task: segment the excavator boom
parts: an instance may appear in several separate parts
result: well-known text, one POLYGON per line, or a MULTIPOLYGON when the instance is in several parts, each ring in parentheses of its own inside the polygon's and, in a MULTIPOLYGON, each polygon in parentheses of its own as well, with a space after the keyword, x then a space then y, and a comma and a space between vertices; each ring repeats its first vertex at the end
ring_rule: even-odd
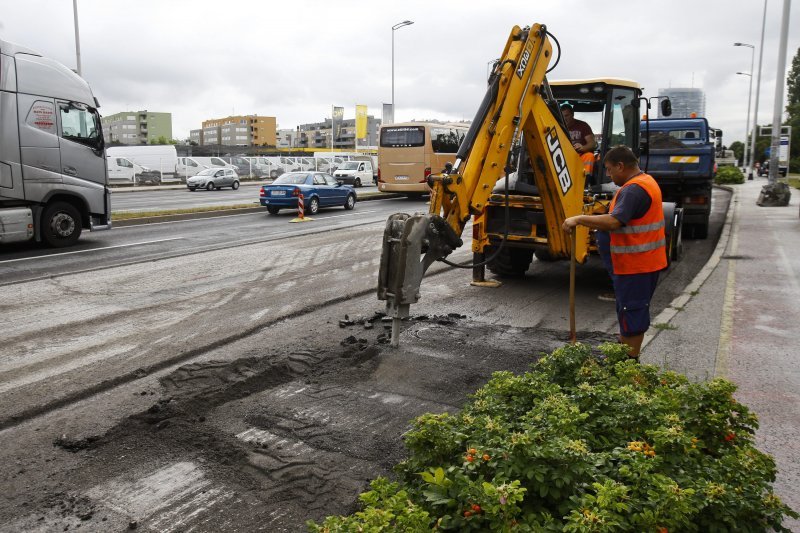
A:
MULTIPOLYGON (((585 179, 582 162, 570 142, 554 98, 549 92, 546 75, 553 51, 545 25, 535 24, 527 28, 514 27, 490 78, 486 94, 458 152, 452 168, 447 173, 430 176, 431 193, 429 213, 410 215, 401 213, 390 216, 386 226, 379 273, 378 298, 386 301, 388 315, 394 319, 392 345, 398 345, 399 321, 408 315, 410 305, 419 301, 421 280, 433 261, 442 260, 462 244, 461 235, 470 218, 483 213, 496 182, 511 171, 513 147, 524 141, 536 174, 536 184, 540 189, 551 249, 557 255, 569 257, 569 237, 560 230, 561 220, 583 211, 585 179)), ((582 264, 588 253, 588 228, 578 229, 576 257, 582 264)))

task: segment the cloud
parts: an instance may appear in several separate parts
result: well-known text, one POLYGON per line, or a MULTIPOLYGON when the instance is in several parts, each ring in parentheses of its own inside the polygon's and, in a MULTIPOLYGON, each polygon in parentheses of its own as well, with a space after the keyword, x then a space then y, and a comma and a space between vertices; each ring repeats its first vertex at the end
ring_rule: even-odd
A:
MULTIPOLYGON (((565 0, 550 4, 497 0, 491 4, 411 0, 390 4, 365 4, 351 0, 332 2, 317 0, 281 4, 238 1, 78 0, 83 74, 99 98, 104 114, 141 109, 172 112, 175 137, 185 137, 205 119, 241 112, 275 116, 281 127, 292 128, 301 123, 321 121, 330 116, 332 105, 344 105, 346 118, 353 118, 355 104, 367 104, 371 115, 380 116, 381 104, 392 101, 392 36, 394 40, 394 85, 398 119, 433 118, 456 120, 473 117, 485 91, 487 62, 500 55, 513 26, 543 22, 561 45, 561 57, 550 78, 618 77, 638 80, 652 97, 662 87, 700 87, 706 91, 708 119, 726 132, 727 144, 744 135, 749 80, 734 72, 751 70, 749 49, 731 46, 736 40, 758 44, 763 3, 751 2, 734 8, 725 0, 674 0, 670 5, 608 0, 600 10, 591 0, 565 0), (407 18, 415 23, 392 33, 392 25, 407 18)), ((76 61, 71 2, 0 0, 0 37, 28 46, 73 67, 76 61), (45 13, 49 16, 32 18, 31 13, 45 13)), ((769 5, 759 121, 771 122, 780 6, 769 5)), ((789 54, 800 46, 800 33, 790 33, 789 54)))

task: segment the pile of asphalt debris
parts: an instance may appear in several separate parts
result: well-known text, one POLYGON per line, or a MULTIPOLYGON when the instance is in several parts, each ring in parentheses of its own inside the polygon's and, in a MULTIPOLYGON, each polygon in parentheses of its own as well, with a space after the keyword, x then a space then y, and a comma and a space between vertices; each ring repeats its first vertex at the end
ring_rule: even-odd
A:
MULTIPOLYGON (((390 342, 392 323, 393 318, 383 312, 377 311, 371 316, 351 316, 346 314, 343 319, 339 321, 339 328, 347 328, 355 326, 360 326, 365 330, 370 330, 374 328, 377 322, 386 331, 378 335, 377 340, 378 344, 387 344, 390 342)), ((444 315, 418 315, 401 319, 407 322, 411 321, 418 322, 429 322, 441 325, 451 325, 455 324, 455 319, 466 319, 466 315, 455 313, 451 313, 444 315)), ((346 345, 359 344, 368 345, 367 339, 359 338, 352 335, 342 341, 340 344, 344 346, 346 345)))

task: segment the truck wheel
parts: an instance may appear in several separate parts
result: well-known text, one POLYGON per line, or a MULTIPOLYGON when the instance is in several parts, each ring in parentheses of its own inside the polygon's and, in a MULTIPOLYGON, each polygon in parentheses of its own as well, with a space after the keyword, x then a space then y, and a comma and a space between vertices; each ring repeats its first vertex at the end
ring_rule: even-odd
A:
POLYGON ((42 236, 46 244, 53 247, 64 247, 73 245, 80 237, 82 229, 82 222, 80 212, 72 205, 65 202, 54 202, 46 207, 42 215, 42 236))
POLYGON ((362 182, 361 182, 360 178, 356 177, 354 181, 354 187, 360 187, 362 186, 362 182))
POLYGON ((678 261, 682 257, 683 251, 682 237, 684 229, 683 218, 683 208, 675 208, 669 220, 665 219, 665 223, 667 223, 669 231, 664 233, 668 240, 667 245, 667 262, 669 267, 673 261, 678 261))
MULTIPOLYGON (((522 277, 529 268, 533 255, 533 250, 528 249, 504 247, 500 252, 487 266, 491 272, 500 277, 522 277)), ((495 253, 495 249, 486 249, 485 253, 488 258, 495 253)))

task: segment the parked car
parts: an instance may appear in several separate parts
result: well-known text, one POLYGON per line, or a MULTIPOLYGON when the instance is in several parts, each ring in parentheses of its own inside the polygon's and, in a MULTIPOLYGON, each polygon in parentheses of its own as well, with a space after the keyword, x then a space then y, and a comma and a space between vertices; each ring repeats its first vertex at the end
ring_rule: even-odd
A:
POLYGON ((236 171, 239 176, 249 177, 250 176, 258 178, 263 176, 264 172, 256 165, 252 164, 252 162, 244 157, 240 156, 224 157, 223 160, 234 166, 236 171))
POLYGON ((343 206, 347 210, 354 209, 357 198, 354 188, 348 185, 343 185, 330 175, 318 172, 292 172, 281 175, 272 184, 262 186, 260 192, 260 204, 266 207, 270 214, 275 215, 279 213, 280 209, 297 209, 299 194, 303 195, 305 213, 311 215, 316 214, 321 207, 343 206))
POLYGON ((209 168, 203 170, 194 176, 188 178, 186 183, 189 190, 194 191, 198 188, 204 188, 210 191, 224 187, 230 187, 234 190, 238 189, 240 184, 236 171, 231 168, 209 168))

